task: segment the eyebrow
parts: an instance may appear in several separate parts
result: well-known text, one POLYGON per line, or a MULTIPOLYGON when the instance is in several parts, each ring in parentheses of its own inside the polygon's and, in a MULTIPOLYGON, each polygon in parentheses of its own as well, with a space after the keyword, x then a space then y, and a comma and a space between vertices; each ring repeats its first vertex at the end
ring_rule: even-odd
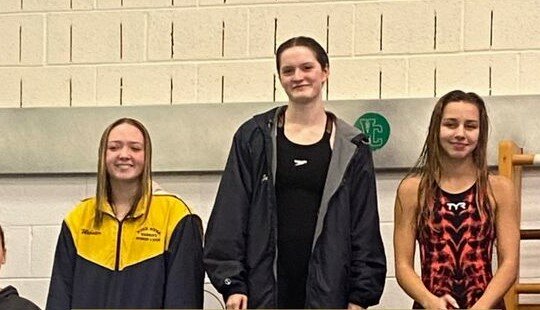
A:
MULTIPOLYGON (((144 142, 134 141, 127 141, 128 144, 144 144, 144 142)), ((107 143, 122 143, 125 141, 119 140, 110 140, 112 141, 107 141, 107 143)))
MULTIPOLYGON (((458 121, 458 119, 456 118, 449 117, 451 118, 443 118, 442 121, 458 121)), ((469 120, 465 120, 466 123, 479 123, 479 120, 467 119, 469 120)))
MULTIPOLYGON (((312 65, 316 62, 312 61, 308 61, 308 62, 301 63, 300 66, 308 65, 312 65)), ((296 66, 293 65, 284 65, 283 64, 282 69, 285 68, 291 68, 296 66)))

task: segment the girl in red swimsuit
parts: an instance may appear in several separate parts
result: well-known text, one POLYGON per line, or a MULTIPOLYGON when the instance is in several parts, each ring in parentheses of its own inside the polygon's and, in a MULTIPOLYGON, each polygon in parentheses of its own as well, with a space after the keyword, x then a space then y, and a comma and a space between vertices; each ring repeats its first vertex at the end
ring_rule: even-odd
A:
POLYGON ((503 297, 516 278, 519 255, 519 229, 516 199, 511 181, 503 177, 488 174, 486 156, 488 129, 488 118, 483 100, 478 95, 457 90, 444 95, 437 103, 432 114, 428 134, 421 155, 412 171, 402 181, 397 192, 395 207, 395 222, 394 237, 396 277, 403 290, 415 300, 414 308, 439 309, 465 308, 488 309, 504 307, 503 297), (421 264, 421 278, 414 270, 415 241, 419 244, 421 264), (496 238, 498 267, 494 275, 491 268, 493 244, 496 238))

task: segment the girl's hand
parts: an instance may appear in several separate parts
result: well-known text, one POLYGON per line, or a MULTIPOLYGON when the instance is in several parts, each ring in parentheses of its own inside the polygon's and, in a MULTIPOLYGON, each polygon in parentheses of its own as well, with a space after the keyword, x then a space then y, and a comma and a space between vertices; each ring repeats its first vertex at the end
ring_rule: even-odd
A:
POLYGON ((226 303, 226 309, 240 310, 247 309, 247 302, 248 298, 246 295, 240 294, 234 294, 230 296, 229 296, 226 303))
POLYGON ((440 297, 436 297, 427 304, 425 308, 428 309, 435 309, 439 310, 444 309, 444 310, 449 309, 460 309, 460 308, 457 302, 453 297, 448 294, 446 294, 440 297))

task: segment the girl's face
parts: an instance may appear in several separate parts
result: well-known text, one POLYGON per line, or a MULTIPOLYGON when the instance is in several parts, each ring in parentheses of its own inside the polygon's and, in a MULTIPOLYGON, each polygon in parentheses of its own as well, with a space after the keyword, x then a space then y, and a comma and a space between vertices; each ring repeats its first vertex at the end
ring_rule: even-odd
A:
POLYGON ((140 130, 136 127, 126 123, 122 123, 111 130, 108 137, 106 153, 106 163, 107 171, 111 180, 124 181, 135 181, 140 177, 144 169, 145 152, 144 149, 144 137, 140 130))
POLYGON ((440 145, 443 150, 444 155, 452 159, 463 159, 471 156, 477 145, 480 131, 479 110, 473 103, 461 101, 447 103, 443 111, 440 127, 439 140, 440 145))
POLYGON ((328 68, 322 68, 317 60, 313 51, 307 47, 303 46, 294 46, 283 51, 280 57, 280 62, 279 75, 281 83, 291 102, 300 103, 309 103, 321 98, 321 91, 324 84, 327 81, 329 74, 328 68))

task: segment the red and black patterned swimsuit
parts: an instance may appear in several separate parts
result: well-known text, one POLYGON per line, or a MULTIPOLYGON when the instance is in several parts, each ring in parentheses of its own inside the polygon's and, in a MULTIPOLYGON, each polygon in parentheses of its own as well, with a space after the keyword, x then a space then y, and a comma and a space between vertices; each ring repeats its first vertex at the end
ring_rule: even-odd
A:
MULTIPOLYGON (((448 294, 455 298, 461 308, 470 308, 483 294, 492 277, 492 270, 491 266, 493 242, 496 236, 494 226, 488 214, 479 211, 476 193, 476 185, 462 193, 456 194, 447 193, 438 187, 436 198, 433 206, 434 210, 432 217, 422 232, 424 237, 419 243, 420 247, 422 278, 424 284, 435 296, 442 296, 448 294)), ((415 303, 414 308, 422 308, 419 304, 415 303)), ((491 207, 486 202, 486 209, 491 207)))

